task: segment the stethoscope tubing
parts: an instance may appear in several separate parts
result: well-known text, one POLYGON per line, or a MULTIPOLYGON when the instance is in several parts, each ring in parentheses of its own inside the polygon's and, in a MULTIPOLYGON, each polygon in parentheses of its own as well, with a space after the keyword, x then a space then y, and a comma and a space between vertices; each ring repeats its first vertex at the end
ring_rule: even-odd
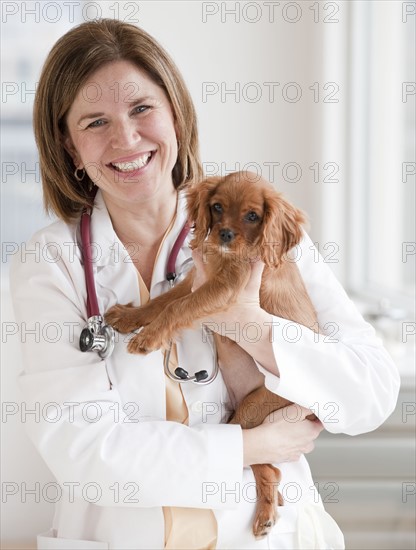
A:
POLYGON ((93 262, 91 252, 91 230, 90 226, 91 216, 91 212, 89 208, 88 210, 84 211, 81 217, 81 232, 82 252, 84 263, 84 268, 87 293, 87 310, 88 318, 96 316, 101 316, 99 311, 98 302, 93 272, 93 262))

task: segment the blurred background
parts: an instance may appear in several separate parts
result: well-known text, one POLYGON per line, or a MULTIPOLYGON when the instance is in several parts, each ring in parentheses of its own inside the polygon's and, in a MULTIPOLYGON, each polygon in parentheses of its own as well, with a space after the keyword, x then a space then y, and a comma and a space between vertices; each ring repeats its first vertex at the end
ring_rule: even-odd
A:
POLYGON ((374 325, 401 372, 402 388, 397 409, 386 424, 371 434, 353 437, 322 434, 310 461, 316 485, 327 508, 341 526, 349 549, 415 549, 415 316, 415 99, 415 37, 416 3, 399 1, 195 2, 75 1, 65 2, 41 1, 2 1, 1 6, 1 36, 2 91, 1 108, 1 195, 2 413, 2 548, 35 548, 35 535, 49 528, 53 511, 54 494, 42 490, 54 479, 26 437, 20 418, 22 402, 15 380, 21 369, 19 341, 31 336, 15 324, 9 298, 8 265, 13 254, 27 253, 24 243, 35 230, 53 221, 43 213, 39 166, 31 125, 34 92, 44 59, 55 41, 73 25, 99 17, 117 18, 141 26, 159 40, 175 60, 191 91, 199 117, 202 158, 208 176, 246 169, 262 174, 309 215, 309 232, 316 247, 369 321, 374 325))

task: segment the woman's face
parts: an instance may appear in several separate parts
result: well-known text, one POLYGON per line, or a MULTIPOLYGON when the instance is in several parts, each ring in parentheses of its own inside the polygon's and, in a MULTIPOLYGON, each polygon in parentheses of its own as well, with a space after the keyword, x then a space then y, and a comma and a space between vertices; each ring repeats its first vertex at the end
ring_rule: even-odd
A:
POLYGON ((65 140, 65 144, 73 159, 76 167, 85 170, 93 182, 102 190, 105 200, 119 204, 141 202, 164 196, 173 190, 172 171, 177 159, 177 140, 173 114, 168 100, 163 90, 150 79, 144 71, 127 61, 115 61, 104 66, 91 76, 78 93, 67 115, 67 126, 68 134, 65 140))

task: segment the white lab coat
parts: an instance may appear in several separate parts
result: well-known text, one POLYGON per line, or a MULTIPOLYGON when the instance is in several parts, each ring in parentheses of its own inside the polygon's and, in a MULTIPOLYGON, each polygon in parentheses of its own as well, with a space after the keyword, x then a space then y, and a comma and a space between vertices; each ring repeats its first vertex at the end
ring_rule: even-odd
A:
MULTIPOLYGON (((251 532, 256 496, 251 468, 243 469, 242 428, 221 423, 227 415, 227 393, 221 375, 210 385, 181 384, 189 412, 189 426, 166 421, 165 380, 161 351, 142 356, 127 354, 127 337, 119 334, 113 355, 103 362, 96 353, 81 353, 77 342, 87 319, 85 277, 80 255, 78 227, 58 221, 35 234, 25 249, 38 252, 14 258, 10 283, 17 322, 25 322, 27 328, 37 325, 41 338, 28 338, 22 347, 24 364, 20 385, 28 408, 39 408, 39 419, 29 414, 26 423, 29 435, 62 488, 50 534, 38 538, 39 548, 60 548, 163 549, 164 531, 162 506, 200 507, 213 509, 218 523, 218 548, 343 548, 343 538, 336 524, 324 510, 315 489, 306 459, 280 465, 282 480, 280 488, 287 504, 279 511, 280 518, 269 538, 256 542, 251 532), (114 384, 110 391, 108 375, 114 384)), ((355 434, 373 430, 394 410, 399 386, 398 372, 371 327, 363 320, 325 263, 314 255, 307 235, 297 250, 298 265, 318 314, 320 325, 333 335, 332 339, 285 320, 275 317, 274 344, 280 379, 264 370, 268 388, 305 407, 313 406, 328 431, 355 434)), ((139 302, 138 276, 130 257, 115 234, 100 191, 92 217, 91 234, 95 249, 94 270, 99 306, 102 313, 116 303, 139 302)), ((212 350, 198 330, 187 330, 178 344, 179 363, 191 372, 212 366, 212 350)), ((184 197, 180 196, 175 224, 164 242, 153 272, 150 295, 154 297, 169 289, 165 276, 167 257, 185 220, 184 197)), ((182 277, 192 264, 191 254, 186 241, 177 256, 177 270, 182 277)))

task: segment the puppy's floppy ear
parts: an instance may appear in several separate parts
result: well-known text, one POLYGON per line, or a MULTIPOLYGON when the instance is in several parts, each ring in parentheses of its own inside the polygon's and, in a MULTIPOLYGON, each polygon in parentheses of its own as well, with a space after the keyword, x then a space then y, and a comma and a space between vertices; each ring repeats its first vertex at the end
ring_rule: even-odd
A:
POLYGON ((263 232, 260 244, 262 261, 269 267, 278 267, 284 256, 288 251, 299 243, 303 236, 302 229, 302 225, 306 223, 306 218, 304 213, 292 205, 279 194, 276 191, 267 189, 264 195, 264 207, 263 232))
POLYGON ((211 215, 209 201, 210 197, 219 183, 223 178, 218 176, 208 178, 190 188, 186 196, 187 200, 188 220, 191 226, 194 226, 193 239, 190 244, 191 248, 196 248, 202 244, 208 234, 211 227, 211 215))

